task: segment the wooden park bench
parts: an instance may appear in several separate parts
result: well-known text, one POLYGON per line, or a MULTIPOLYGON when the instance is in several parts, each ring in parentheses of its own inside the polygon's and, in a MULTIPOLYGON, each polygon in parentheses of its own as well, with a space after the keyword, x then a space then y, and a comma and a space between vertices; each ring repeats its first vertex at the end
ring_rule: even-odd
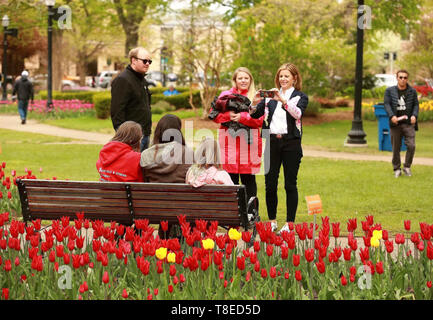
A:
POLYGON ((187 184, 119 182, 94 182, 50 180, 16 179, 21 202, 22 214, 25 222, 36 219, 47 220, 56 220, 66 215, 74 220, 77 212, 84 212, 85 219, 109 222, 114 221, 121 224, 132 225, 136 219, 148 219, 150 224, 158 224, 164 220, 174 224, 178 223, 177 215, 186 215, 186 221, 194 223, 197 218, 208 221, 218 221, 218 225, 227 229, 231 227, 243 227, 245 231, 252 229, 253 233, 252 239, 255 239, 256 231, 255 225, 259 218, 257 207, 257 198, 252 198, 247 202, 245 186, 241 185, 230 186, 224 185, 207 185, 197 188, 187 184))

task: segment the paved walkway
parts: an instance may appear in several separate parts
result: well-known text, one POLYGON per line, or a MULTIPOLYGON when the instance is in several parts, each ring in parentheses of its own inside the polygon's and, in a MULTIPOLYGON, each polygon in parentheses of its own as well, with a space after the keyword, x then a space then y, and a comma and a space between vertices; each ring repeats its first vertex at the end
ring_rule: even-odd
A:
MULTIPOLYGON (((26 124, 22 126, 19 116, 7 115, 0 115, 0 128, 20 131, 51 135, 61 137, 71 138, 75 140, 74 143, 83 143, 106 144, 112 137, 112 135, 88 132, 78 130, 66 129, 39 123, 34 120, 28 120, 26 124)), ((303 146, 304 157, 316 157, 347 160, 370 161, 381 161, 391 163, 391 152, 382 155, 359 154, 344 152, 339 152, 321 151, 307 146, 303 146)), ((433 158, 424 158, 415 156, 413 163, 415 165, 422 165, 433 166, 433 158)))

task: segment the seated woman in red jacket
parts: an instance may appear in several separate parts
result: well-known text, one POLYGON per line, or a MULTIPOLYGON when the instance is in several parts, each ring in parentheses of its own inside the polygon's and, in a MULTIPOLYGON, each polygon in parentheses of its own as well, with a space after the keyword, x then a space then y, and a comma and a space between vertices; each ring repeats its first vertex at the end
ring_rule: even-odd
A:
POLYGON ((129 182, 143 182, 143 177, 140 165, 140 159, 141 155, 139 151, 141 138, 142 138, 142 129, 140 125, 133 121, 127 121, 120 125, 111 141, 104 145, 104 146, 100 152, 96 167, 100 175, 100 181, 129 182))

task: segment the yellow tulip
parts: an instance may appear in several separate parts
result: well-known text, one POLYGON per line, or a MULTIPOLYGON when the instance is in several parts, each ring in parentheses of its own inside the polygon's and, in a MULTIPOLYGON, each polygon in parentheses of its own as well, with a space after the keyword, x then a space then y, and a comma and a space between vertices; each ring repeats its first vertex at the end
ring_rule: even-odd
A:
POLYGON ((176 262, 176 254, 172 252, 171 252, 170 253, 169 252, 167 256, 167 260, 169 263, 173 263, 176 262))
POLYGON ((370 242, 372 247, 379 247, 380 243, 378 238, 374 237, 371 238, 371 242, 370 242))
POLYGON ((374 230, 373 233, 373 238, 377 238, 378 240, 382 239, 382 230, 374 230))
POLYGON ((235 229, 233 228, 232 227, 229 231, 229 236, 230 240, 236 240, 236 241, 241 239, 242 234, 235 229))
POLYGON ((204 249, 208 250, 212 250, 214 247, 214 242, 213 240, 208 238, 209 239, 202 240, 202 244, 204 249))
POLYGON ((163 260, 167 255, 167 248, 163 247, 161 247, 155 251, 155 255, 156 255, 158 259, 163 260))

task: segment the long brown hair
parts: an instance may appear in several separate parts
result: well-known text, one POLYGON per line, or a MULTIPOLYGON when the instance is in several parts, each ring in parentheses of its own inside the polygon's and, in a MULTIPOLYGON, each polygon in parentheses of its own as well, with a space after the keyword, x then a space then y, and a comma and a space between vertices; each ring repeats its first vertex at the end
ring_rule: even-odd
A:
POLYGON ((295 80, 294 85, 293 85, 295 89, 299 91, 302 90, 302 78, 299 72, 297 67, 294 64, 290 63, 284 63, 278 70, 275 76, 275 84, 278 89, 282 88, 279 82, 279 76, 281 71, 284 70, 288 70, 294 78, 295 80))
POLYGON ((119 126, 114 136, 110 141, 115 141, 124 143, 132 147, 133 151, 139 151, 140 143, 143 135, 141 125, 133 121, 126 121, 119 126))
POLYGON ((175 115, 171 114, 166 114, 161 118, 157 124, 154 134, 153 141, 153 145, 174 141, 177 136, 181 136, 181 144, 185 146, 185 140, 181 131, 182 124, 180 118, 175 115), (169 140, 166 135, 165 137, 164 134, 169 135, 169 140), (174 133, 176 137, 172 135, 174 133), (178 132, 177 134, 176 129, 178 132))

